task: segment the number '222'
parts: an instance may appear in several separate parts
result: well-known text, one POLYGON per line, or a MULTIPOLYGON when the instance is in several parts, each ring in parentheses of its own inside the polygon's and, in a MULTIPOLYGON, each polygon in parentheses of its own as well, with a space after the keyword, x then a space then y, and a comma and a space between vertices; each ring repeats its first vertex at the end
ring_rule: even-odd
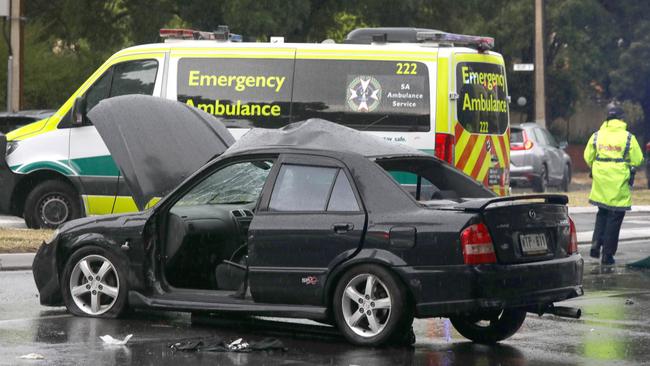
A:
POLYGON ((396 63, 396 69, 395 73, 399 75, 417 75, 417 64, 415 63, 403 63, 399 62, 401 63, 396 63))

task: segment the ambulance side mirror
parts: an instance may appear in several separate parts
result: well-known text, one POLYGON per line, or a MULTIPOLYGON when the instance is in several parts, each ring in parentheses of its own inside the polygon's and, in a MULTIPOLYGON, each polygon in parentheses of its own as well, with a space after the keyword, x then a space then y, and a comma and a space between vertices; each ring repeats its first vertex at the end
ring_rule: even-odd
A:
POLYGON ((73 107, 72 114, 72 124, 77 126, 82 125, 87 118, 86 116, 87 110, 86 111, 87 106, 87 102, 85 96, 78 96, 75 100, 73 107))

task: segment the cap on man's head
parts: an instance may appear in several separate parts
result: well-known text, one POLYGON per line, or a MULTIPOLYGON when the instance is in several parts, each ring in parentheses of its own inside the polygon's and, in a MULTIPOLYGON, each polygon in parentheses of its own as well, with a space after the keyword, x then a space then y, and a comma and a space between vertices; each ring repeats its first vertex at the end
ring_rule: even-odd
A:
POLYGON ((607 120, 616 119, 622 119, 624 115, 624 113, 623 109, 618 106, 614 105, 612 105, 608 107, 607 114, 607 120))

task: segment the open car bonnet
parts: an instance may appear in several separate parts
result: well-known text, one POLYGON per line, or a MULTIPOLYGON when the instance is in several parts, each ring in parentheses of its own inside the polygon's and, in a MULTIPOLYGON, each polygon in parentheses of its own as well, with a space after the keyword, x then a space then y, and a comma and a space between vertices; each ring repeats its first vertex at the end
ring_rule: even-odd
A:
POLYGON ((139 209, 144 209, 152 198, 163 196, 174 188, 188 176, 197 170, 214 157, 221 154, 236 141, 223 124, 216 117, 182 103, 145 95, 126 95, 103 100, 87 114, 103 139, 129 188, 139 209))

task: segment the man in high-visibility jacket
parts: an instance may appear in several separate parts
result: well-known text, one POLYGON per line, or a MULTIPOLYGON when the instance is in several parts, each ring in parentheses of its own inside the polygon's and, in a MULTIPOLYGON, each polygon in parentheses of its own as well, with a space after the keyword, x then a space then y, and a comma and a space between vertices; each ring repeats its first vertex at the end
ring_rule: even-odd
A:
POLYGON ((643 159, 642 151, 635 137, 626 130, 627 125, 623 120, 623 110, 617 106, 611 106, 608 110, 607 120, 603 123, 600 129, 591 136, 584 152, 584 159, 591 169, 593 181, 589 202, 598 207, 598 211, 592 241, 590 256, 596 258, 600 258, 600 248, 603 248, 601 264, 614 264, 614 258, 618 245, 619 232, 626 211, 631 209, 631 167, 641 166, 643 159))

